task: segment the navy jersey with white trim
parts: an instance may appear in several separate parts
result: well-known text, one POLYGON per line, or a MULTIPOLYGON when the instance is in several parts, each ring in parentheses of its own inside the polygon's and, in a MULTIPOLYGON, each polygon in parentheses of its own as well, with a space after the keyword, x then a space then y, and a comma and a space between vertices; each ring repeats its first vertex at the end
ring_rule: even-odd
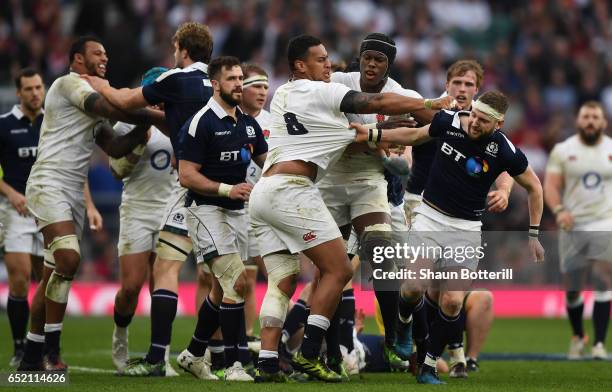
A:
POLYGON ((506 170, 512 177, 522 174, 527 168, 528 162, 524 154, 510 142, 501 131, 495 131, 489 136, 480 140, 470 140, 467 134, 460 126, 460 116, 470 115, 467 111, 456 112, 444 110, 436 114, 429 128, 429 135, 437 140, 436 151, 423 196, 425 200, 451 216, 468 220, 480 220, 486 207, 486 198, 491 186, 499 175, 506 170))
MULTIPOLYGON (((184 136, 179 151, 179 159, 193 162, 201 165, 200 173, 209 179, 213 181, 234 185, 245 182, 246 172, 252 158, 268 152, 268 146, 260 126, 254 118, 241 112, 239 108, 236 109, 237 122, 227 114, 212 97, 205 107, 196 113, 184 126, 182 130, 184 136)), ((227 209, 236 210, 244 208, 244 202, 240 200, 232 200, 226 197, 204 196, 190 190, 187 195, 186 205, 190 206, 194 200, 198 206, 203 204, 220 206, 227 209)))
POLYGON ((30 174, 31 169, 36 159, 41 126, 44 114, 40 114, 32 124, 16 104, 10 112, 0 116, 0 166, 2 167, 4 174, 3 180, 18 192, 24 194, 27 180, 30 174))
POLYGON ((167 124, 170 129, 170 141, 176 153, 182 137, 180 130, 187 120, 203 107, 212 96, 213 92, 207 72, 207 64, 196 62, 182 69, 178 68, 167 71, 158 77, 155 82, 142 88, 142 93, 147 102, 152 105, 163 103, 167 124))

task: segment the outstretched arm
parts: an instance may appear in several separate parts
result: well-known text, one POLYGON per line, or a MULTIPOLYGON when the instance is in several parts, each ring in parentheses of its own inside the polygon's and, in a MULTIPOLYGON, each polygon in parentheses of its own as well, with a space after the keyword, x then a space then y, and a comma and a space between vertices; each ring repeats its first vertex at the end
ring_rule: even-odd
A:
POLYGON ((145 108, 139 109, 132 111, 124 111, 114 106, 100 94, 94 92, 85 97, 84 106, 85 110, 90 113, 113 120, 134 124, 152 124, 165 129, 165 116, 163 112, 156 110, 145 108))
POLYGON ((364 142, 383 143, 403 145, 416 145, 424 143, 432 139, 429 134, 429 125, 418 128, 409 128, 383 129, 369 129, 361 124, 351 122, 350 127, 356 130, 355 142, 364 142))
POLYGON ((364 93, 351 90, 347 93, 341 101, 340 110, 346 113, 376 113, 390 115, 397 115, 429 109, 435 110, 451 108, 454 98, 449 96, 430 100, 426 99, 412 98, 393 93, 364 93))
POLYGON ((95 90, 105 97, 111 104, 123 110, 131 110, 146 107, 148 104, 142 92, 142 87, 131 89, 128 88, 116 89, 109 85, 108 80, 100 78, 96 76, 85 75, 81 75, 81 78, 85 79, 92 87, 95 90))

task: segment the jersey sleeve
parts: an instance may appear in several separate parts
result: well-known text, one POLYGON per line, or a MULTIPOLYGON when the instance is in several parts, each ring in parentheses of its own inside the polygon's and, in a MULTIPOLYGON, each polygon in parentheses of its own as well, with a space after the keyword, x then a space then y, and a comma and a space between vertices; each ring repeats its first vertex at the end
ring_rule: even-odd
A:
POLYGON ((561 145, 557 144, 553 149, 550 154, 547 164, 546 168, 546 172, 555 173, 563 173, 563 163, 561 149, 561 145))
POLYGON ((342 101, 345 96, 351 89, 343 84, 330 82, 331 83, 320 83, 319 95, 322 103, 329 108, 333 108, 335 111, 340 112, 340 106, 342 101))
POLYGON ((64 97, 73 105, 77 107, 83 111, 85 111, 84 103, 91 93, 98 93, 84 80, 76 77, 74 78, 66 78, 62 81, 61 88, 61 92, 64 97))
POLYGON ((142 87, 142 93, 145 99, 149 104, 153 105, 165 102, 172 102, 177 100, 178 89, 176 87, 176 78, 172 75, 168 75, 166 76, 162 75, 152 84, 142 87))
POLYGON ((511 177, 517 176, 524 173, 528 166, 528 161, 526 157, 522 151, 514 146, 514 144, 507 139, 504 134, 504 138, 506 142, 501 152, 503 157, 504 169, 511 177))
POLYGON ((442 136, 444 134, 445 128, 448 124, 448 114, 443 111, 439 111, 439 112, 435 114, 429 127, 429 136, 433 138, 437 138, 442 136))
POLYGON ((204 122, 200 116, 192 116, 183 126, 181 130, 182 138, 180 142, 178 156, 180 160, 185 160, 200 164, 203 163, 204 154, 203 152, 208 141, 208 133, 204 126, 203 127, 204 122))
POLYGON ((254 127, 256 135, 256 141, 253 152, 252 156, 258 156, 267 152, 268 150, 268 145, 263 134, 263 132, 257 121, 252 121, 251 125, 254 127))

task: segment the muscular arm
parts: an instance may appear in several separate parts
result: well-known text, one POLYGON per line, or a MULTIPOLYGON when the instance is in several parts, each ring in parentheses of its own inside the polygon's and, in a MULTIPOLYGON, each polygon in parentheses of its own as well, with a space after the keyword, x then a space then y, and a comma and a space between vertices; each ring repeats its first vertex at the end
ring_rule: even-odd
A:
POLYGON ((146 108, 139 109, 132 111, 124 111, 114 106, 100 94, 93 92, 87 96, 84 103, 84 107, 87 112, 116 121, 121 121, 133 124, 152 124, 158 127, 165 128, 165 117, 163 112, 146 108))
POLYGON ((544 184, 544 199, 548 208, 553 212, 556 206, 562 205, 562 191, 564 187, 563 175, 559 173, 547 171, 545 175, 544 184))
POLYGON ((429 125, 418 128, 398 128, 390 130, 383 130, 381 142, 385 142, 391 144, 408 145, 412 146, 424 143, 432 139, 429 134, 429 125))
POLYGON ((185 160, 179 160, 179 179, 182 186, 202 195, 207 196, 218 196, 219 187, 220 183, 210 180, 199 172, 202 166, 201 164, 200 164, 185 160))
POLYGON ((528 192, 528 202, 530 221, 530 225, 538 226, 540 223, 543 211, 543 190, 540 181, 532 168, 528 166, 524 173, 514 177, 514 180, 528 192))
POLYGON ((111 104, 123 110, 132 110, 145 107, 149 105, 142 92, 142 87, 131 89, 128 88, 116 89, 108 85, 103 88, 99 91, 111 104))
POLYGON ((118 135, 109 124, 105 122, 101 122, 98 128, 95 141, 102 149, 106 153, 113 158, 120 158, 129 154, 137 145, 142 144, 145 140, 146 134, 150 126, 148 125, 138 125, 129 132, 123 135, 118 135))
MULTIPOLYGON (((374 113, 390 115, 395 115, 415 112, 425 110, 424 99, 414 98, 408 97, 393 93, 366 93, 354 91, 349 91, 341 101, 340 110, 346 113, 374 113)), ((450 107, 453 97, 446 97, 432 100, 432 109, 438 109, 450 107)))

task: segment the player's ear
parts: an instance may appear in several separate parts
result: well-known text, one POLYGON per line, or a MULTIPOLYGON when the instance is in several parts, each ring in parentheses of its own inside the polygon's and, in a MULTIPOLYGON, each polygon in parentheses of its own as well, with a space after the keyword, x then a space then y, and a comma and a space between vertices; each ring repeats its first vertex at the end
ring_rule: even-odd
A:
POLYGON ((294 63, 295 70, 301 73, 305 73, 306 69, 306 65, 304 61, 302 60, 296 60, 294 63))
POLYGON ((496 122, 496 126, 495 129, 498 130, 502 129, 504 124, 504 120, 500 120, 496 122))
POLYGON ((211 81, 211 86, 212 84, 213 91, 217 91, 219 88, 219 81, 218 81, 214 79, 209 80, 211 81))

